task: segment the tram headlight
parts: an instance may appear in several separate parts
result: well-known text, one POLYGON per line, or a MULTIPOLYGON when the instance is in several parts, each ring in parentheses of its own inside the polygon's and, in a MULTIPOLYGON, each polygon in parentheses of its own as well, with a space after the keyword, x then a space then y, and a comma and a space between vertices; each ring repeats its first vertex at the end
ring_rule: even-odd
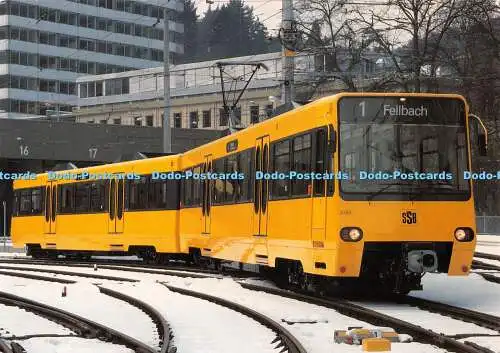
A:
POLYGON ((469 228, 457 228, 454 233, 455 238, 459 241, 462 242, 472 241, 474 238, 474 232, 469 228))
POLYGON ((363 233, 361 229, 356 227, 345 227, 341 229, 340 234, 341 238, 345 241, 352 242, 356 242, 361 240, 363 236, 363 233))

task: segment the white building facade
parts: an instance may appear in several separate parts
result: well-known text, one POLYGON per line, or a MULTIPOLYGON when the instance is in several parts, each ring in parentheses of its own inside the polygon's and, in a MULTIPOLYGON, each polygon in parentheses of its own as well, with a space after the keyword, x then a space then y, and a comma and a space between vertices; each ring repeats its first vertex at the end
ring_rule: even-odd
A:
POLYGON ((183 38, 184 29, 178 18, 184 7, 183 0, 8 0, 0 2, 0 118, 31 118, 48 115, 66 111, 70 112, 72 107, 78 104, 77 78, 83 76, 117 73, 160 66, 163 61, 163 49, 164 7, 168 8, 170 36, 170 54, 173 58, 184 53, 183 38))

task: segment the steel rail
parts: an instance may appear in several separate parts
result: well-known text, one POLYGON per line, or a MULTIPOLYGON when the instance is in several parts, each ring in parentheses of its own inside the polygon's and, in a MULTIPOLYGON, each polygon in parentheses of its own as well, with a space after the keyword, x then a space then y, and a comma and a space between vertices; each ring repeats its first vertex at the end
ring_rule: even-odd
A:
POLYGON ((160 353, 172 353, 176 351, 176 348, 173 346, 172 341, 173 334, 170 326, 164 316, 154 308, 150 305, 132 296, 127 295, 121 292, 110 289, 102 286, 98 286, 100 292, 104 294, 112 297, 116 299, 121 300, 130 304, 141 310, 147 314, 155 323, 157 327, 161 341, 160 348, 161 346, 160 353))
POLYGON ((342 299, 320 298, 308 295, 276 288, 261 286, 247 283, 239 282, 242 287, 250 290, 259 291, 301 301, 335 310, 340 313, 369 323, 375 325, 395 328, 397 332, 409 334, 417 340, 422 343, 435 345, 440 348, 459 353, 485 353, 485 350, 469 345, 465 344, 453 339, 426 329, 408 322, 383 314, 342 299))
POLYGON ((133 350, 137 353, 158 353, 156 349, 145 344, 136 339, 116 330, 75 314, 41 303, 12 294, 0 291, 0 303, 11 306, 15 306, 34 313, 38 315, 54 321, 78 334, 79 336, 89 338, 96 338, 110 342, 123 345, 133 350))
POLYGON ((63 275, 83 277, 90 278, 108 280, 118 281, 125 282, 139 282, 139 280, 121 277, 101 275, 81 272, 74 272, 62 270, 36 268, 32 267, 6 266, 0 265, 0 269, 16 270, 23 271, 35 272, 48 273, 53 273, 63 275))
POLYGON ((66 284, 73 284, 77 282, 73 280, 59 278, 42 276, 26 273, 0 270, 0 275, 32 279, 44 281, 61 283, 66 284))
POLYGON ((208 301, 238 312, 253 319, 275 332, 277 336, 271 343, 272 344, 279 343, 276 349, 282 347, 282 352, 286 351, 289 353, 307 353, 306 349, 303 346, 297 339, 296 337, 280 324, 267 316, 247 307, 231 301, 207 294, 191 290, 170 285, 170 284, 159 282, 170 290, 170 291, 208 301))

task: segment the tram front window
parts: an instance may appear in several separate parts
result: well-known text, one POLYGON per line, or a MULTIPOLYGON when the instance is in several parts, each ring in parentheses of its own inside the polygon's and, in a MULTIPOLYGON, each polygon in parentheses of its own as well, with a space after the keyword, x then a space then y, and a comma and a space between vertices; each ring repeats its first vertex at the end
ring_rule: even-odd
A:
POLYGON ((403 98, 393 97, 343 97, 339 103, 340 141, 339 170, 349 175, 348 180, 341 180, 341 196, 347 200, 467 200, 470 196, 470 182, 464 178, 464 171, 468 170, 468 152, 465 123, 465 106, 461 100, 441 98, 437 99, 410 97, 403 98))

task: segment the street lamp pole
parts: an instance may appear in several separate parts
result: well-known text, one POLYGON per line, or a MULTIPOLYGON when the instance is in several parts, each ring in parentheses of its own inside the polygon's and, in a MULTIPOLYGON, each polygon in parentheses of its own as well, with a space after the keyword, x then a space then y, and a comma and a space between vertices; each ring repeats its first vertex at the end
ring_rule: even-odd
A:
POLYGON ((163 153, 171 153, 172 136, 171 135, 170 112, 171 99, 170 94, 170 52, 169 45, 170 41, 169 34, 168 7, 168 3, 163 12, 164 16, 164 54, 163 52, 164 60, 164 104, 163 127, 163 153))

